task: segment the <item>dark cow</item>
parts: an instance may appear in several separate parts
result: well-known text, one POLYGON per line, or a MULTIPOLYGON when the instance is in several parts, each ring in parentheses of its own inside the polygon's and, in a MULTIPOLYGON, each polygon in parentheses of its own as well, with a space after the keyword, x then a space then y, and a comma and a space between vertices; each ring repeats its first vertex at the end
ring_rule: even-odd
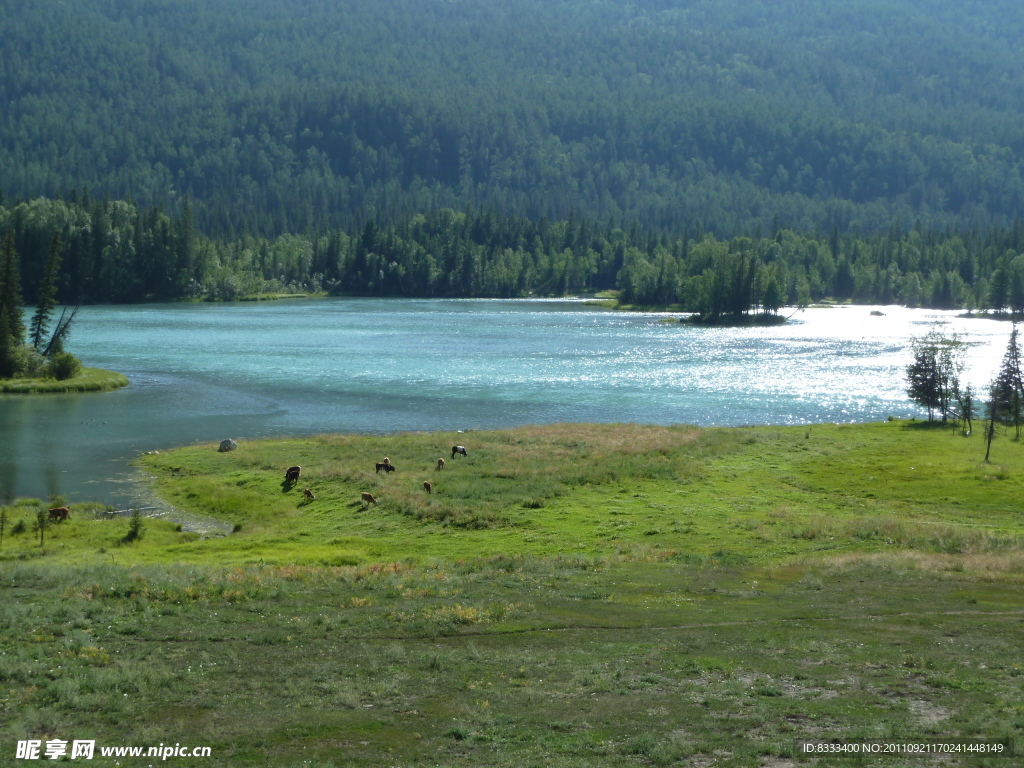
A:
POLYGON ((375 463, 376 473, 378 473, 383 470, 386 473, 392 472, 396 470, 396 467, 389 462, 382 463, 375 463))
POLYGON ((453 460, 456 455, 461 455, 465 457, 468 457, 467 451, 465 447, 460 445, 452 446, 452 456, 453 460))
POLYGON ((68 507, 57 507, 49 509, 49 519, 52 521, 63 521, 69 519, 70 511, 68 507))
POLYGON ((289 467, 286 471, 285 480, 286 483, 293 484, 297 482, 301 474, 301 467, 297 465, 289 467))
POLYGON ((428 481, 424 481, 423 486, 427 493, 430 494, 432 493, 432 484, 428 481))

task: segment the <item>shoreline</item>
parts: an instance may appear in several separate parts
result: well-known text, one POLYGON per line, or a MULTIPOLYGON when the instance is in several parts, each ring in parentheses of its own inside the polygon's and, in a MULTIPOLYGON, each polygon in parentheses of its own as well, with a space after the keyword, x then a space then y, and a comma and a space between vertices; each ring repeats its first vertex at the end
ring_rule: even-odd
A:
POLYGON ((0 380, 0 394, 59 394, 112 391, 128 386, 130 382, 123 374, 105 369, 85 367, 79 375, 73 378, 64 380, 50 379, 10 379, 0 380))

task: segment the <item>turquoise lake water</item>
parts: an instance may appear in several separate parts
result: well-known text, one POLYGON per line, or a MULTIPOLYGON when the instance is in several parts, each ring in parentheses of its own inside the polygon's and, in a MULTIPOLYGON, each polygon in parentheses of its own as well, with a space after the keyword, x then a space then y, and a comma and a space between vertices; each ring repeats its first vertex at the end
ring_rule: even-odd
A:
POLYGON ((966 379, 982 390, 997 369, 1011 328, 1006 322, 954 319, 953 314, 882 306, 803 310, 787 325, 768 328, 692 328, 651 314, 610 312, 571 301, 325 299, 214 305, 144 305, 82 308, 69 346, 89 365, 125 372, 132 386, 112 393, 40 396, 0 396, 0 499, 60 493, 74 500, 94 499, 120 507, 135 498, 136 484, 128 462, 141 452, 197 442, 325 432, 382 433, 411 430, 458 431, 564 421, 679 423, 727 425, 865 421, 922 414, 905 396, 904 368, 910 360, 909 341, 940 319, 971 342, 966 379))

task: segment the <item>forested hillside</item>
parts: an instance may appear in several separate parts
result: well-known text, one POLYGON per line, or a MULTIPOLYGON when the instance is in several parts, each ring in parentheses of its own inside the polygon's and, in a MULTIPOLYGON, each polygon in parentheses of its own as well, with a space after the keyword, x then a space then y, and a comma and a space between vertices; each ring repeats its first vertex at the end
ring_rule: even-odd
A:
POLYGON ((584 0, 90 0, 0 0, 0 189, 9 200, 66 194, 74 188, 180 214, 183 196, 193 199, 195 228, 212 237, 310 235, 336 227, 359 233, 366 220, 399 225, 419 213, 483 208, 527 220, 579 218, 678 234, 696 226, 725 238, 760 231, 884 233, 894 224, 933 228, 1008 225, 1024 211, 1024 58, 1024 15, 1013 0, 638 0, 632 3, 584 0))

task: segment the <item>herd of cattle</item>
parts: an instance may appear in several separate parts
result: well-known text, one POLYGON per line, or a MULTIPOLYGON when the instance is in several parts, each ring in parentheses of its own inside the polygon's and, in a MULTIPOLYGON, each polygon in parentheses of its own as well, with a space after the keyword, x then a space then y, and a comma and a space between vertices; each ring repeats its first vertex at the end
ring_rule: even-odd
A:
MULTIPOLYGON (((59 522, 69 520, 71 510, 67 507, 55 507, 48 510, 50 522, 59 522)), ((294 465, 287 468, 285 475, 285 484, 290 487, 297 483, 301 475, 301 466, 294 465)), ((382 471, 386 474, 397 470, 391 462, 389 458, 385 457, 382 462, 376 463, 376 474, 382 471)), ((361 497, 362 504, 365 506, 371 503, 376 504, 378 500, 368 492, 362 492, 361 497)), ((463 445, 452 446, 452 459, 457 455, 468 457, 467 450, 463 445)), ((315 495, 309 487, 303 489, 303 494, 306 500, 311 501, 315 500, 315 495)), ((432 483, 424 480, 423 487, 428 494, 432 493, 432 483)), ((437 470, 444 470, 445 462, 444 458, 437 458, 437 470)))
MULTIPOLYGON (((295 485, 301 476, 301 466, 294 465, 287 468, 285 475, 285 485, 291 487, 295 485)), ((387 474, 397 470, 388 457, 384 457, 382 461, 375 463, 375 473, 379 474, 382 470, 387 474)), ((361 492, 361 501, 364 506, 377 503, 377 499, 370 492, 361 492)), ((458 455, 468 457, 467 449, 462 445, 452 446, 452 460, 458 455)), ((311 501, 315 500, 315 495, 309 487, 303 489, 303 493, 306 500, 311 501)), ((428 494, 432 494, 432 483, 424 480, 423 487, 428 494)), ((443 470, 445 466, 444 458, 437 458, 437 470, 443 470)), ((52 515, 54 510, 50 510, 52 515)))

